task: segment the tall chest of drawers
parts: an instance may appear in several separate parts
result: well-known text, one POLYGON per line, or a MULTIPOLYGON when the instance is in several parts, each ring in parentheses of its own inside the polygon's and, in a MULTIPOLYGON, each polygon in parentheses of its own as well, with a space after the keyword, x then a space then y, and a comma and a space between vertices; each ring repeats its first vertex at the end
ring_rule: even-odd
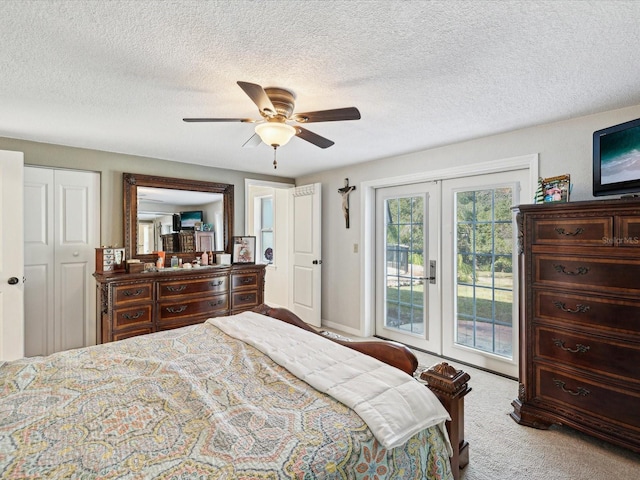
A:
POLYGON ((178 269, 168 269, 158 272, 136 273, 94 274, 98 287, 98 302, 101 338, 100 344, 148 333, 176 328, 202 322, 208 318, 238 313, 255 307, 264 302, 264 287, 265 265, 249 265, 218 266, 188 270, 178 269))
POLYGON ((640 452, 640 200, 611 200, 520 206, 518 213, 521 283, 520 332, 520 382, 518 396, 513 402, 512 418, 521 424, 538 428, 547 428, 553 423, 561 423, 602 439, 640 452))

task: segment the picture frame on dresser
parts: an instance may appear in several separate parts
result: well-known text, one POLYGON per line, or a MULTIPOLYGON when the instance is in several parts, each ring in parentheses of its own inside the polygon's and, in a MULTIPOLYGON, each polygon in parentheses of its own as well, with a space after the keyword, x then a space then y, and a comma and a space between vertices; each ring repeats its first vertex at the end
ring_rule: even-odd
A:
POLYGON ((543 200, 545 203, 552 202, 568 202, 570 193, 570 175, 568 174, 542 179, 543 200))
POLYGON ((234 236, 232 239, 232 264, 255 264, 256 240, 256 236, 234 236))

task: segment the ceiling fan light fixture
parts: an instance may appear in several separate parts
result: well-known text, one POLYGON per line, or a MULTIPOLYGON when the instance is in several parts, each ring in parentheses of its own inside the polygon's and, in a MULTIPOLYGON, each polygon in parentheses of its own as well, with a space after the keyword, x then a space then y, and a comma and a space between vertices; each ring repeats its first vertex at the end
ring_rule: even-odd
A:
POLYGON ((266 122, 256 126, 255 131, 260 137, 264 143, 273 147, 280 147, 286 144, 294 136, 296 132, 295 128, 285 123, 275 122, 266 122))

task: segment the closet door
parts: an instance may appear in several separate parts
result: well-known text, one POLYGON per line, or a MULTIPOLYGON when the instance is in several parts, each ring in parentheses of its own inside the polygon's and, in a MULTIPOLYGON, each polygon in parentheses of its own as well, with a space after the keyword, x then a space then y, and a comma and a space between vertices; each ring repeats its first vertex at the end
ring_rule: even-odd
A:
POLYGON ((25 352, 26 356, 46 354, 96 344, 96 303, 95 281, 92 275, 95 270, 95 249, 99 244, 100 178, 98 173, 26 167, 25 172, 25 307, 25 352))

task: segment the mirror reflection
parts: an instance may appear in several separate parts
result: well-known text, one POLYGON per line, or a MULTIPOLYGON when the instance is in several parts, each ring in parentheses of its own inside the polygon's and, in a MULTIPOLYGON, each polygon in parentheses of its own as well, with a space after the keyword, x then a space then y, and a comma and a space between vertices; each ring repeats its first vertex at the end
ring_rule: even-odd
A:
POLYGON ((137 237, 136 254, 149 254, 155 251, 162 250, 168 253, 185 253, 203 251, 224 251, 224 212, 223 205, 224 195, 217 193, 179 190, 164 188, 137 186, 137 237))
POLYGON ((124 233, 124 241, 127 258, 135 258, 145 262, 155 262, 157 258, 156 251, 162 250, 189 262, 204 252, 222 253, 230 250, 230 240, 233 235, 234 207, 234 186, 230 184, 198 180, 127 173, 123 173, 124 233))

